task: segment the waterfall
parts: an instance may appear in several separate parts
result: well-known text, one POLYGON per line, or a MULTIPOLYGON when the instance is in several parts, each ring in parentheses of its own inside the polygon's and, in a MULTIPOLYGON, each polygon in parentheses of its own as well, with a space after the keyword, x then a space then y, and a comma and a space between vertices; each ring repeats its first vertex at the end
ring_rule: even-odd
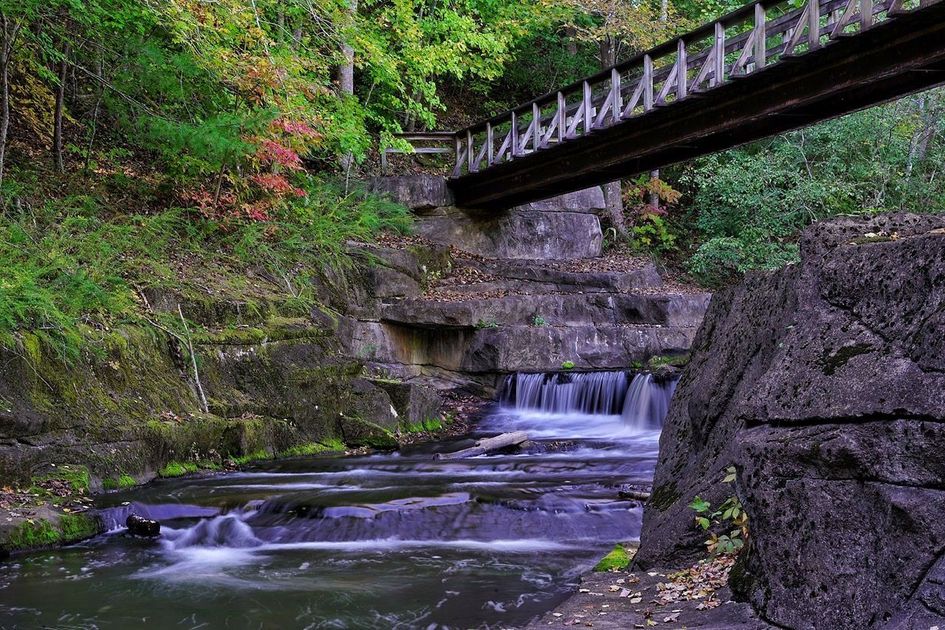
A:
POLYGON ((499 399, 503 406, 551 414, 568 414, 621 416, 624 424, 637 429, 658 429, 662 427, 678 379, 657 377, 650 373, 633 374, 621 371, 565 373, 518 373, 507 378, 499 399))

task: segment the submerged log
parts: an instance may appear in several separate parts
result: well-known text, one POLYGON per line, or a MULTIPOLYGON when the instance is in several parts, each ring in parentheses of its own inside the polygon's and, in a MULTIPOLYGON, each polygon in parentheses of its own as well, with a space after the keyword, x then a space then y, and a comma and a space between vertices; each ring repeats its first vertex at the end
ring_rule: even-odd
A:
POLYGON ((528 440, 528 435, 524 432, 512 432, 498 435, 494 437, 481 439, 476 442, 475 446, 450 453, 440 453, 435 455, 435 459, 458 459, 472 457, 485 454, 506 448, 512 446, 518 446, 528 440))

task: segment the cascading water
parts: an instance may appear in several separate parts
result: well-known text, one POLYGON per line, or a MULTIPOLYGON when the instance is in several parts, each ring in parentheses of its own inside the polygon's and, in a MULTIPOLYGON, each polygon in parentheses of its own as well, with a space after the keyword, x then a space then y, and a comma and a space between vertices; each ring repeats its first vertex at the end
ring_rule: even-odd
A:
POLYGON ((588 416, 597 416, 595 428, 589 430, 596 435, 604 432, 606 436, 627 436, 643 432, 660 431, 678 380, 674 377, 658 377, 649 373, 631 373, 620 371, 578 373, 518 373, 507 378, 500 396, 501 404, 522 416, 530 427, 521 427, 543 432, 550 427, 552 431, 566 430, 552 425, 569 422, 578 426, 584 437, 591 437, 579 419, 588 416))
POLYGON ((388 628, 519 627, 555 605, 575 587, 577 579, 617 542, 639 534, 642 507, 617 495, 621 484, 646 484, 653 476, 660 427, 676 382, 646 374, 604 373, 520 374, 510 378, 495 410, 480 421, 473 436, 525 430, 537 447, 522 453, 488 455, 464 460, 434 460, 433 450, 453 450, 469 443, 425 445, 393 454, 347 457, 311 457, 263 463, 243 471, 199 478, 163 480, 145 487, 103 495, 98 501, 111 533, 76 547, 24 556, 13 563, 0 563, 0 627, 243 627, 388 628), (157 542, 129 539, 121 527, 129 512, 160 520, 163 534, 157 542))

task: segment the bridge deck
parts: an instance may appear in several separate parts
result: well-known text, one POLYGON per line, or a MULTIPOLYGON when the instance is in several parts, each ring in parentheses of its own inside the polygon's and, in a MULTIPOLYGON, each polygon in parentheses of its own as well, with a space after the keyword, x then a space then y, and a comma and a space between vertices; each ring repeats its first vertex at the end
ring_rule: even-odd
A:
POLYGON ((456 164, 450 183, 459 206, 501 209, 647 171, 807 125, 945 83, 945 3, 916 0, 811 0, 798 10, 781 0, 750 5, 641 56, 455 134, 456 164))

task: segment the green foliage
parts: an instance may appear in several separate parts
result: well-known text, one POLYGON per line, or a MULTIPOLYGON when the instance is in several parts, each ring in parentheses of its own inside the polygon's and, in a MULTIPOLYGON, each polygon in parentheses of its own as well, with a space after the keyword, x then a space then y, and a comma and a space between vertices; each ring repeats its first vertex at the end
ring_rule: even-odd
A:
POLYGON ((569 370, 574 369, 576 364, 572 361, 568 360, 569 361, 563 361, 561 365, 562 369, 569 370))
MULTIPOLYGON (((98 196, 70 196, 51 200, 29 211, 15 206, 0 214, 0 267, 6 271, 0 279, 0 343, 29 357, 30 353, 19 331, 30 330, 62 359, 75 360, 83 345, 83 339, 98 329, 106 329, 122 321, 137 321, 143 316, 139 289, 162 285, 179 287, 183 279, 179 272, 181 260, 229 273, 236 281, 244 276, 245 268, 263 265, 275 278, 287 279, 292 288, 279 283, 306 311, 315 301, 311 280, 327 265, 340 261, 347 240, 369 241, 382 231, 408 232, 411 215, 404 207, 357 190, 346 194, 336 184, 307 174, 298 179, 308 194, 290 201, 268 222, 220 222, 186 210, 173 208, 152 214, 110 214, 98 196)), ((5 188, 16 189, 18 179, 8 179, 5 188)))
POLYGON ((547 324, 546 320, 541 316, 536 314, 533 318, 532 325, 536 327, 541 327, 547 324))
POLYGON ((594 568, 594 572, 624 571, 629 567, 632 558, 623 545, 618 544, 603 558, 602 558, 594 568))
POLYGON ((941 112, 945 111, 945 92, 939 90, 856 113, 782 136, 697 160, 684 170, 679 182, 691 197, 700 242, 687 267, 696 278, 709 285, 720 284, 747 270, 776 268, 798 260, 797 235, 802 228, 816 220, 839 215, 901 210, 932 211, 945 207, 945 185, 938 170, 945 159, 945 147, 935 141, 945 129, 941 112))
MULTIPOLYGON (((705 541, 708 551, 714 555, 720 555, 738 553, 743 547, 749 536, 748 518, 738 498, 734 495, 728 498, 714 511, 711 504, 697 495, 688 507, 696 512, 695 522, 697 526, 706 531, 713 527, 716 531, 709 531, 709 539, 705 541), (726 530, 720 533, 719 529, 726 530)), ((731 483, 735 481, 737 474, 736 470, 733 466, 727 468, 722 483, 731 483)))
POLYGON ((632 227, 631 234, 632 243, 635 249, 660 254, 665 254, 673 249, 677 238, 670 230, 665 218, 657 214, 647 213, 632 227))

